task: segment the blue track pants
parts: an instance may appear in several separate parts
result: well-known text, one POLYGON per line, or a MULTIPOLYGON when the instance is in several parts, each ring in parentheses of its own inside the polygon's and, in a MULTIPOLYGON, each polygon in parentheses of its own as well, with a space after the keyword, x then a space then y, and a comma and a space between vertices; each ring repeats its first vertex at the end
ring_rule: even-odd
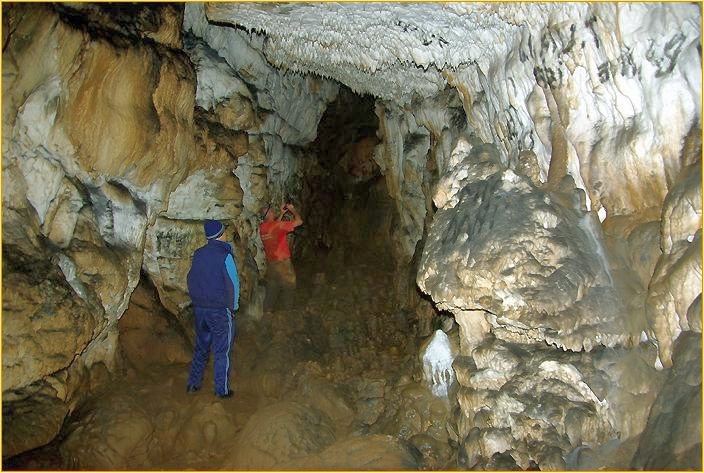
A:
POLYGON ((214 309, 194 307, 196 340, 188 382, 189 386, 201 388, 204 371, 208 361, 211 348, 214 356, 214 387, 216 395, 226 395, 229 390, 230 356, 232 344, 236 333, 236 322, 229 309, 214 309))

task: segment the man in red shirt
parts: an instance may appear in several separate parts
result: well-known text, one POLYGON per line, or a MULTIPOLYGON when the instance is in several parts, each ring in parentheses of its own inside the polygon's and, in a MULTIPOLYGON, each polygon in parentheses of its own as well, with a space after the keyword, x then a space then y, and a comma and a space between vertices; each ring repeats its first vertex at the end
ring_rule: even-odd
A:
POLYGON ((281 209, 278 216, 270 204, 264 211, 264 220, 260 225, 259 229, 267 261, 266 295, 264 303, 264 310, 269 311, 281 308, 289 309, 292 305, 296 287, 296 275, 291 260, 291 253, 287 237, 295 228, 303 224, 303 220, 295 207, 287 202, 281 209), (284 218, 289 212, 293 218, 288 220, 284 218))

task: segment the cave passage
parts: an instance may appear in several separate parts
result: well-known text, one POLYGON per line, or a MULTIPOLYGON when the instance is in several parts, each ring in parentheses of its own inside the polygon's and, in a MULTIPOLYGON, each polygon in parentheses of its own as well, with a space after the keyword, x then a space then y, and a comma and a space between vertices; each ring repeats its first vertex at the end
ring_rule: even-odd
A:
POLYGON ((300 196, 305 221, 305 225, 297 230, 297 236, 292 243, 295 257, 311 256, 319 259, 331 252, 339 259, 339 253, 354 253, 376 247, 385 251, 393 216, 393 209, 378 166, 372 156, 374 148, 379 142, 376 134, 378 120, 374 113, 374 99, 369 96, 362 97, 341 86, 337 100, 329 105, 319 124, 317 138, 304 152, 316 156, 322 172, 308 174, 303 177, 304 186, 300 196))
MULTIPOLYGON (((380 254, 372 237, 349 244, 340 238, 323 258, 303 256, 296 261, 300 294, 292 310, 267 312, 257 321, 242 313, 237 315, 237 335, 233 346, 230 382, 235 396, 224 400, 214 396, 212 356, 200 392, 185 393, 192 347, 192 328, 177 328, 146 281, 140 284, 119 324, 122 367, 67 420, 58 439, 49 446, 4 462, 9 470, 43 470, 90 469, 108 463, 112 469, 223 470, 280 469, 445 469, 457 461, 446 437, 437 442, 424 434, 428 428, 437 431, 450 411, 449 402, 434 397, 421 378, 418 352, 424 340, 415 313, 396 304, 397 272, 388 261, 371 257, 380 254), (391 439, 416 437, 417 443, 391 439)), ((354 203, 358 195, 346 202, 349 220, 358 220, 366 207, 354 203)))
MULTIPOLYGON (((369 137, 376 122, 368 101, 344 92, 339 101, 322 120, 320 138, 312 147, 328 175, 309 180, 309 192, 301 197, 305 223, 292 236, 293 261, 298 275, 298 294, 292 310, 267 312, 252 318, 252 311, 241 310, 237 316, 237 335, 233 346, 231 382, 234 398, 218 399, 212 391, 212 355, 199 393, 185 393, 194 336, 192 326, 181 327, 159 302, 157 292, 144 275, 119 323, 121 368, 67 420, 58 439, 48 446, 4 461, 5 469, 19 470, 104 468, 107 461, 113 469, 258 469, 298 467, 312 469, 444 469, 457 462, 445 425, 451 402, 435 397, 423 381, 418 352, 438 320, 428 303, 417 311, 418 297, 410 268, 397 266, 392 255, 391 229, 396 211, 377 167, 368 166, 365 174, 357 175, 348 150, 369 137)), ((368 149, 363 159, 372 159, 368 149)))

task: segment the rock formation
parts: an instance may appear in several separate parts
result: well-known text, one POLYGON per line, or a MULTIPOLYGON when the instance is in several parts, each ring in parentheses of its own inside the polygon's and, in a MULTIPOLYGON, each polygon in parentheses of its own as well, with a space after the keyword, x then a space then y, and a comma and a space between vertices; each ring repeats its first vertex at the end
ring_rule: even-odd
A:
MULTIPOLYGON (((189 336, 191 316, 185 278, 193 250, 202 244, 202 219, 213 218, 228 222, 242 281, 242 312, 261 319, 259 282, 267 269, 256 227, 261 204, 294 199, 307 217, 306 237, 296 254, 328 253, 344 259, 344 244, 331 240, 331 225, 338 225, 351 241, 376 240, 399 274, 392 297, 430 334, 431 321, 454 319, 459 328, 451 395, 459 407, 452 419, 459 468, 569 469, 603 465, 627 449, 632 468, 701 468, 701 273, 702 249, 701 108, 701 7, 691 3, 629 3, 271 4, 218 2, 177 4, 2 3, 3 58, 2 102, 3 458, 49 444, 59 436, 65 420, 122 367, 118 324, 148 281, 171 323, 189 336), (366 209, 374 235, 359 234, 358 214, 334 213, 358 186, 364 186, 375 205, 366 209), (339 130, 326 114, 345 112, 345 99, 364 95, 372 116, 347 118, 358 127, 339 130)), ((335 453, 324 416, 292 403, 276 407, 294 423, 314 417, 310 441, 335 453)), ((137 407, 116 398, 114 407, 125 411, 138 441, 148 441, 150 424, 137 407)), ((62 446, 81 468, 102 468, 83 447, 89 429, 62 446)), ((399 452, 391 469, 411 466, 410 452, 390 439, 380 440, 399 452)), ((115 456, 114 468, 148 467, 147 455, 131 464, 115 456)), ((424 433, 413 437, 416 448, 436 442, 424 433)), ((349 448, 371 448, 362 440, 346 442, 349 448)), ((292 468, 305 464, 282 457, 279 462, 292 468)), ((188 357, 175 348, 172 360, 188 357)))

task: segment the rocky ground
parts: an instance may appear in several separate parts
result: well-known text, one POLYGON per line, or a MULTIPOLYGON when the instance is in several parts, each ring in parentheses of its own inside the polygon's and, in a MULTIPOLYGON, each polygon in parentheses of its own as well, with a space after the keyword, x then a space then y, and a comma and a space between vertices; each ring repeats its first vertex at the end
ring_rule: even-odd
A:
POLYGON ((238 332, 233 350, 232 399, 219 399, 212 392, 212 363, 207 370, 203 389, 193 394, 185 391, 191 350, 187 334, 178 334, 148 289, 140 286, 120 324, 124 370, 68 420, 61 439, 49 447, 6 461, 3 469, 167 469, 171 470, 344 469, 371 470, 453 469, 456 464, 456 444, 446 422, 452 408, 445 399, 433 397, 422 377, 418 354, 426 337, 413 314, 399 309, 392 296, 395 272, 380 256, 350 252, 343 258, 298 262, 300 293, 294 310, 259 314, 243 310, 238 316, 238 332))

